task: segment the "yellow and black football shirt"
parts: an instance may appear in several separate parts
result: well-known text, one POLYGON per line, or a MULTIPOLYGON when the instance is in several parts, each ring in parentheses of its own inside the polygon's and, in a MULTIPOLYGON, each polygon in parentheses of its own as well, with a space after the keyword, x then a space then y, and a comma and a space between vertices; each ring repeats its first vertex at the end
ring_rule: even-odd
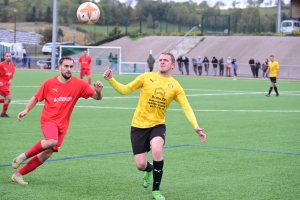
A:
POLYGON ((161 76, 156 72, 148 72, 140 75, 127 85, 124 85, 118 82, 113 78, 109 79, 108 81, 115 90, 121 94, 125 95, 133 92, 141 88, 139 101, 132 121, 132 126, 139 128, 149 128, 155 126, 159 124, 165 124, 165 114, 167 109, 172 101, 174 100, 179 103, 185 114, 188 119, 194 128, 198 127, 197 121, 193 111, 179 82, 172 77, 168 77, 168 78, 161 76))
POLYGON ((278 72, 280 67, 278 62, 276 61, 269 61, 268 66, 270 73, 270 77, 276 77, 278 76, 278 72))

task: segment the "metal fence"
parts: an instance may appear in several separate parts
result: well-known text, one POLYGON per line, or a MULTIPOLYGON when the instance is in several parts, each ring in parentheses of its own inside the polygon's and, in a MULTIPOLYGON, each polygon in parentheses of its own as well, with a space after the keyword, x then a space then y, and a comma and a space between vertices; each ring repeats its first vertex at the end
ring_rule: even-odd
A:
MULTIPOLYGON (((280 64, 280 67, 279 78, 286 79, 300 80, 300 64, 296 65, 280 64)), ((239 63, 238 66, 237 74, 237 78, 239 77, 248 78, 252 78, 256 79, 253 75, 251 68, 249 64, 239 63)), ((202 66, 202 75, 200 76, 213 76, 216 74, 216 76, 220 76, 220 71, 219 64, 216 69, 216 73, 215 72, 212 63, 210 63, 207 71, 205 71, 205 68, 203 63, 202 66)), ((196 75, 196 71, 195 73, 191 63, 189 63, 189 75, 194 76, 196 75)), ((178 65, 173 71, 173 74, 177 75, 181 75, 181 73, 178 69, 178 65)), ((263 78, 263 70, 260 68, 258 71, 258 76, 257 78, 263 78)), ((223 77, 226 77, 226 71, 225 62, 224 64, 223 77)), ((231 67, 230 73, 232 78, 233 77, 234 77, 233 67, 231 67)), ((183 65, 183 74, 186 75, 187 73, 185 68, 183 65)), ((198 70, 197 72, 197 76, 199 76, 198 70)))
MULTIPOLYGON (((300 65, 296 65, 280 64, 280 68, 279 79, 287 79, 300 80, 300 65)), ((32 56, 31 58, 30 69, 48 70, 51 71, 51 55, 47 56, 36 56, 38 57, 32 56)), ((237 73, 237 78, 241 77, 246 78, 253 78, 253 75, 250 67, 249 64, 240 64, 239 62, 237 73)), ((93 60, 95 66, 97 67, 97 70, 95 70, 95 73, 101 73, 105 71, 105 70, 109 68, 109 64, 105 64, 106 60, 104 59, 102 65, 96 64, 96 59, 93 60)), ((214 69, 211 63, 210 64, 208 70, 208 72, 205 72, 205 69, 203 65, 202 69, 202 75, 200 76, 214 76, 214 69)), ((189 75, 191 76, 195 76, 195 73, 193 69, 192 63, 190 63, 189 66, 189 75)), ((176 67, 173 71, 173 75, 181 75, 181 72, 177 69, 177 65, 176 67)), ((260 67, 258 71, 258 78, 262 79, 263 75, 263 72, 260 67)), ((20 63, 22 62, 16 63, 16 68, 22 69, 22 63, 20 63)), ((216 76, 220 76, 219 67, 219 65, 216 69, 216 76)), ((233 77, 234 76, 233 72, 233 68, 231 68, 231 76, 233 77)), ((224 66, 224 73, 223 75, 225 78, 226 74, 226 70, 224 66)), ((186 72, 184 66, 184 75, 186 75, 186 72)), ((77 67, 77 62, 75 59, 75 64, 77 67)), ((28 64, 26 64, 26 69, 28 69, 28 64)), ((57 62, 56 60, 55 66, 57 66, 57 62)), ((198 77, 198 72, 197 75, 198 77)))

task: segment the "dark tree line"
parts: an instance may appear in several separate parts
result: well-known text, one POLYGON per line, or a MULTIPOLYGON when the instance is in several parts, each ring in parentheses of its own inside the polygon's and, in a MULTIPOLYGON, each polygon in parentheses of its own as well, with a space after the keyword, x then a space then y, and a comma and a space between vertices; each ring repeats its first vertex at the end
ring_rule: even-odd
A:
MULTIPOLYGON (((238 2, 234 0, 231 5, 232 9, 224 9, 226 5, 221 1, 217 2, 214 6, 211 6, 205 1, 198 4, 191 0, 187 2, 179 3, 172 2, 168 3, 165 3, 161 0, 154 1, 152 0, 133 0, 129 3, 136 3, 135 8, 133 8, 125 3, 121 3, 117 0, 101 0, 100 3, 96 3, 100 9, 101 13, 100 19, 97 23, 97 25, 128 26, 132 23, 141 21, 146 22, 149 28, 159 26, 159 21, 166 21, 169 23, 176 23, 192 25, 198 25, 201 21, 201 17, 204 15, 215 15, 226 14, 231 16, 231 29, 236 30, 249 25, 256 28, 273 26, 276 20, 276 8, 274 8, 274 14, 266 14, 260 10, 261 5, 269 3, 262 0, 257 1, 251 0, 247 0, 247 8, 242 9, 238 7, 238 2)), ((31 22, 45 22, 52 23, 52 16, 53 8, 52 1, 46 0, 3 0, 3 4, 0 0, 0 22, 14 22, 14 14, 11 10, 17 9, 17 21, 20 22, 24 21, 31 22)), ((76 16, 77 9, 80 4, 87 1, 83 0, 58 0, 58 21, 60 25, 66 25, 77 24, 79 23, 76 16)), ((282 15, 283 19, 288 18, 288 14, 284 13, 282 15)), ((208 19, 207 24, 213 23, 208 19)))

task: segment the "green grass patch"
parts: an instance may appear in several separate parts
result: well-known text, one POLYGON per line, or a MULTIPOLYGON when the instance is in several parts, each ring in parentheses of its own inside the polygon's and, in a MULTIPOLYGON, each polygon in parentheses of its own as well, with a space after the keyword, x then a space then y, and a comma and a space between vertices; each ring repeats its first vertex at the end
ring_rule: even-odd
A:
MULTIPOLYGON (((300 183, 300 139, 299 135, 300 125, 300 81, 278 80, 279 97, 274 97, 274 91, 269 99, 265 95, 269 88, 269 80, 248 79, 206 78, 190 76, 191 77, 174 77, 182 84, 200 125, 206 129, 207 141, 201 144, 196 134, 176 102, 171 104, 166 116, 167 134, 164 155, 165 164, 161 190, 167 200, 194 200, 198 199, 209 200, 233 200, 300 199, 299 187, 300 183)), ((12 118, 0 118, 0 144, 1 148, 0 165, 0 191, 1 199, 61 199, 142 200, 152 199, 151 188, 145 189, 141 186, 143 173, 136 170, 131 150, 130 137, 130 124, 139 96, 139 92, 132 93, 124 99, 103 79, 102 74, 92 74, 92 81, 99 80, 105 84, 103 101, 79 100, 74 110, 67 136, 59 153, 54 153, 50 160, 24 178, 30 185, 20 185, 10 182, 10 177, 16 171, 10 167, 12 159, 29 148, 43 137, 39 127, 39 119, 43 105, 39 103, 20 123, 16 118, 17 114, 24 109, 27 102, 35 93, 45 79, 58 75, 58 72, 43 71, 17 70, 11 89, 13 100, 9 107, 8 113, 12 118)), ((132 75, 115 75, 116 79, 125 84, 134 79, 132 75)), ((73 76, 80 76, 77 72, 73 76)), ((153 161, 149 155, 149 162, 153 161)))

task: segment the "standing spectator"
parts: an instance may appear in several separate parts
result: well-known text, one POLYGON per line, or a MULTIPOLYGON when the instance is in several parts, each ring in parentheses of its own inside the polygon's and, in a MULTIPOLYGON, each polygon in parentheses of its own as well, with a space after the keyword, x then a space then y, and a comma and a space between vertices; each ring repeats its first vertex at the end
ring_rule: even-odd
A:
POLYGON ((236 59, 233 58, 232 63, 233 68, 234 72, 234 80, 236 80, 237 74, 238 64, 236 60, 236 59))
POLYGON ((153 54, 150 54, 147 60, 148 65, 150 72, 152 72, 154 67, 155 60, 152 55, 153 54))
POLYGON ((266 58, 266 60, 262 65, 262 72, 263 70, 262 74, 262 78, 268 78, 268 74, 266 74, 266 72, 268 68, 268 61, 269 63, 268 58, 266 58))
POLYGON ((4 61, 0 63, 0 95, 4 97, 5 98, 0 98, 0 103, 3 103, 2 114, 1 112, 1 117, 4 117, 9 118, 9 117, 6 112, 7 112, 9 104, 11 102, 10 87, 11 83, 12 85, 12 80, 15 72, 15 68, 13 63, 11 53, 7 52, 6 52, 4 58, 5 59, 4 61))
POLYGON ((202 61, 201 56, 198 56, 197 64, 199 76, 202 75, 202 61))
POLYGON ((131 142, 136 168, 140 171, 144 171, 143 182, 143 187, 148 188, 153 177, 152 194, 155 200, 166 200, 160 191, 160 185, 162 180, 164 163, 163 151, 166 137, 165 115, 170 103, 174 100, 179 103, 187 118, 203 143, 206 139, 206 135, 202 132, 204 129, 199 127, 193 111, 187 99, 183 89, 179 82, 172 77, 172 72, 175 66, 175 57, 170 52, 164 52, 159 56, 158 65, 158 73, 148 72, 138 76, 131 82, 129 84, 123 85, 113 78, 113 72, 110 70, 106 70, 103 75, 104 79, 108 81, 113 88, 122 95, 127 95, 139 89, 140 89, 140 97, 131 125, 131 142), (148 153, 151 149, 152 153, 152 165, 148 160, 148 153), (156 80, 155 83, 148 81, 149 80, 156 80))
POLYGON ((29 111, 35 107, 38 102, 44 101, 44 107, 40 119, 41 129, 44 136, 44 140, 40 140, 27 151, 22 153, 13 160, 12 167, 16 169, 27 159, 32 158, 20 169, 12 175, 11 180, 20 184, 28 184, 28 182, 24 181, 23 176, 33 171, 44 163, 54 152, 58 152, 63 142, 69 126, 71 115, 75 105, 79 98, 83 98, 87 99, 91 97, 96 100, 102 100, 102 92, 103 84, 98 81, 95 83, 93 88, 84 81, 72 76, 74 60, 68 57, 62 57, 59 62, 59 76, 46 80, 42 85, 34 96, 28 102, 24 110, 19 113, 17 117, 20 122, 21 118, 27 115, 29 111))
POLYGON ((27 58, 25 53, 23 54, 22 63, 22 68, 26 68, 27 58))
POLYGON ((209 61, 207 57, 204 57, 203 62, 202 62, 204 65, 206 74, 208 75, 209 71, 209 61))
POLYGON ((177 61, 176 59, 179 69, 179 70, 181 73, 182 74, 183 74, 182 65, 182 56, 178 56, 177 61))
POLYGON ((113 69, 113 56, 111 51, 108 57, 108 60, 110 63, 109 69, 113 69))
POLYGON ((218 75, 217 74, 217 71, 218 61, 216 57, 215 56, 213 57, 211 62, 212 62, 214 72, 214 76, 218 75))
POLYGON ((118 72, 118 56, 116 53, 115 56, 114 55, 112 62, 113 60, 114 71, 117 72, 118 72))
POLYGON ((255 64, 255 77, 258 78, 259 68, 260 70, 261 64, 258 59, 255 64))
POLYGON ((11 54, 12 58, 12 61, 15 67, 16 67, 16 54, 13 50, 11 54))
POLYGON ((223 76, 224 72, 224 62, 223 58, 220 58, 218 62, 219 64, 219 75, 222 76, 223 76))
POLYGON ((268 94, 265 95, 268 97, 270 97, 270 95, 273 89, 273 87, 276 93, 275 97, 276 96, 279 96, 278 90, 276 85, 276 81, 279 75, 279 69, 280 67, 278 62, 274 60, 274 56, 272 54, 270 57, 270 62, 268 64, 268 68, 265 74, 265 77, 267 73, 270 72, 270 82, 271 80, 270 88, 268 94))
POLYGON ((27 54, 27 65, 29 70, 31 68, 30 63, 31 65, 31 59, 30 54, 27 54))
MULTIPOLYGON (((55 54, 55 69, 58 69, 58 65, 59 55, 59 51, 56 51, 55 54)), ((75 71, 76 73, 76 69, 75 67, 75 71)))
MULTIPOLYGON (((182 61, 185 67, 187 75, 189 75, 189 59, 185 56, 183 56, 182 59, 182 61)), ((183 67, 182 69, 182 75, 183 73, 183 67)))
POLYGON ((253 58, 250 58, 249 63, 253 76, 254 79, 255 77, 255 62, 253 58))
POLYGON ((198 73, 197 61, 196 57, 193 57, 192 60, 193 68, 196 76, 198 73))
POLYGON ((232 64, 232 60, 230 56, 229 56, 226 61, 226 77, 231 77, 231 72, 232 64))
POLYGON ((91 85, 91 57, 87 55, 87 50, 84 50, 83 53, 83 55, 79 57, 77 66, 79 67, 80 71, 80 79, 83 79, 84 76, 87 76, 88 78, 88 84, 91 85))

